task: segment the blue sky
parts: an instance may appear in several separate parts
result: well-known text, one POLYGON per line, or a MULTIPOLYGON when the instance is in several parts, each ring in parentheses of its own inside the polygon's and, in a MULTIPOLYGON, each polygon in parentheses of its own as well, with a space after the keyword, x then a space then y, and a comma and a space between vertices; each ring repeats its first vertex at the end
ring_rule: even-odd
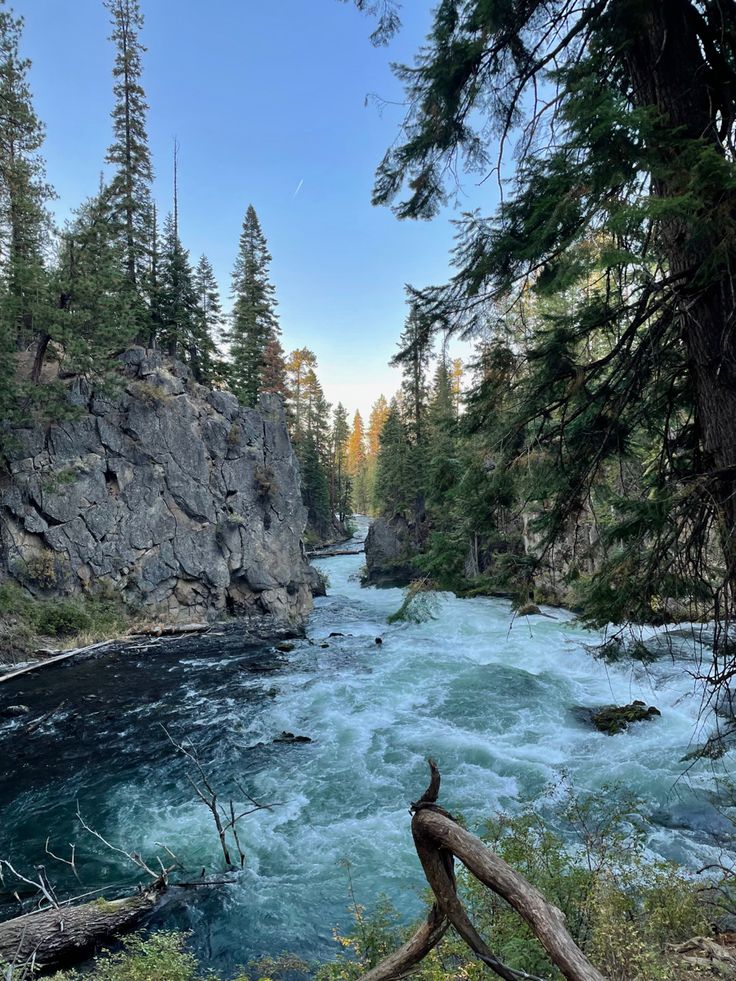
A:
MULTIPOLYGON (((212 260, 225 296, 246 204, 254 203, 270 245, 285 349, 306 346, 314 349, 328 399, 365 412, 380 391, 390 396, 398 385, 398 373, 387 366, 405 317, 404 283, 422 285, 447 279, 452 230, 449 211, 432 222, 399 222, 388 209, 370 206, 374 169, 396 134, 404 110, 365 99, 373 92, 389 102, 402 100, 401 87, 390 72, 390 61, 410 61, 430 27, 430 4, 424 0, 406 0, 401 33, 388 48, 373 48, 368 40, 372 24, 349 3, 326 0, 144 0, 144 84, 150 105, 149 134, 156 173, 156 197, 162 212, 170 207, 172 142, 175 135, 180 143, 180 223, 183 240, 195 260, 203 251, 212 260)), ((33 63, 30 78, 36 107, 48 130, 45 151, 48 175, 59 196, 55 208, 61 219, 96 189, 110 135, 112 45, 103 0, 8 0, 8 6, 25 19, 23 49, 33 63)), ((480 192, 469 182, 466 205, 494 197, 490 182, 480 192)))

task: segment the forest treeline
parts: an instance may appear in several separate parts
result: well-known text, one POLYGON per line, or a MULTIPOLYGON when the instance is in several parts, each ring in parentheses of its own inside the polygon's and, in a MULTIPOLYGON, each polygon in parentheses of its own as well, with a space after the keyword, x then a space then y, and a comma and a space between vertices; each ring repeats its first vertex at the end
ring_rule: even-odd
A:
POLYGON ((351 509, 369 510, 383 400, 378 400, 366 433, 359 413, 351 420, 342 404, 333 408, 326 402, 313 352, 303 347, 284 353, 267 241, 254 206, 248 205, 231 274, 231 311, 226 315, 213 267, 205 254, 194 263, 180 236, 180 198, 177 189, 179 145, 174 141, 172 207, 161 221, 152 192, 154 174, 147 132, 147 105, 143 82, 142 14, 137 0, 105 0, 114 51, 112 101, 112 141, 105 156, 106 177, 62 229, 54 226, 50 208, 55 193, 47 179, 42 153, 44 126, 36 114, 28 82, 29 62, 22 54, 22 21, 0 0, 0 103, 4 120, 0 137, 0 413, 3 423, 0 439, 10 437, 14 426, 34 418, 41 424, 61 418, 73 411, 67 399, 65 380, 80 374, 102 386, 116 384, 115 356, 134 343, 158 349, 187 363, 195 379, 206 385, 227 386, 245 406, 255 406, 261 393, 277 393, 285 402, 288 422, 303 472, 303 497, 309 511, 309 532, 315 541, 328 539, 345 527, 351 509))
MULTIPOLYGON (((504 509, 526 522, 542 558, 569 541, 571 529, 592 520, 598 543, 596 567, 585 587, 582 607, 595 622, 645 621, 676 614, 715 622, 715 652, 708 680, 726 686, 736 673, 732 612, 736 587, 736 350, 734 270, 736 266, 736 4, 719 0, 567 0, 497 3, 480 0, 444 0, 433 9, 430 35, 412 63, 396 68, 405 89, 406 118, 378 168, 373 199, 403 218, 433 218, 465 175, 497 189, 500 206, 458 218, 453 276, 447 284, 409 289, 416 326, 399 353, 408 370, 420 363, 432 339, 460 334, 480 339, 479 369, 456 454, 435 454, 436 472, 411 506, 421 518, 425 496, 430 508, 429 554, 457 569, 472 543, 468 523, 492 546, 504 509)), ((373 40, 384 44, 400 26, 401 3, 369 4, 356 0, 357 7, 379 18, 373 40)), ((409 444, 422 453, 418 413, 404 420, 409 444)))

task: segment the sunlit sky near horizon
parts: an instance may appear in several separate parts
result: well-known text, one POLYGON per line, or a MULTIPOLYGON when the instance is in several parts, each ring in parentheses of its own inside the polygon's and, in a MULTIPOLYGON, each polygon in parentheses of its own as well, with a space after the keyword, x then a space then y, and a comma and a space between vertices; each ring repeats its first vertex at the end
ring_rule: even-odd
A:
MULTIPOLYGON (((327 399, 366 414, 380 392, 390 397, 399 385, 398 371, 387 366, 405 317, 404 285, 442 282, 448 277, 452 208, 431 222, 399 222, 388 209, 372 207, 370 197, 375 167, 396 135, 403 115, 401 85, 390 72, 391 61, 410 61, 430 29, 430 0, 406 0, 402 31, 387 48, 373 48, 368 38, 373 24, 350 3, 322 0, 143 0, 144 85, 150 107, 148 125, 156 176, 155 195, 162 213, 170 208, 172 143, 179 139, 180 224, 183 241, 195 261, 203 251, 213 263, 227 304, 229 280, 245 208, 253 202, 269 242, 285 350, 304 346, 314 349, 327 399)), ((111 134, 113 50, 103 0, 8 0, 7 7, 24 17, 23 53, 33 61, 30 78, 36 108, 48 131, 44 151, 49 179, 59 196, 53 207, 60 222, 97 188, 111 134)), ((490 181, 480 189, 468 179, 458 209, 479 205, 490 211, 496 196, 490 181)))

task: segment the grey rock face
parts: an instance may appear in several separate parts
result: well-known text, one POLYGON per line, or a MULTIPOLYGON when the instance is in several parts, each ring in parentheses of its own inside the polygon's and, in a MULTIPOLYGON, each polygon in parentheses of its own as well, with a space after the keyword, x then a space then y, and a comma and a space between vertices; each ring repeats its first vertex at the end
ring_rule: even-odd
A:
POLYGON ((406 521, 400 517, 389 519, 380 516, 370 526, 365 543, 367 581, 377 585, 404 585, 416 577, 416 572, 412 564, 412 558, 416 555, 417 549, 413 542, 411 531, 406 521))
POLYGON ((97 395, 83 381, 75 380, 69 397, 82 409, 78 418, 51 427, 44 433, 34 429, 22 430, 7 462, 11 476, 0 489, 0 575, 20 580, 37 595, 72 595, 110 587, 132 606, 176 622, 190 622, 229 613, 247 616, 261 614, 285 621, 300 621, 311 608, 310 573, 301 542, 307 516, 300 497, 298 464, 290 444, 280 400, 264 395, 257 410, 243 408, 230 393, 209 390, 194 382, 187 367, 136 347, 122 356, 124 387, 117 397, 97 395))

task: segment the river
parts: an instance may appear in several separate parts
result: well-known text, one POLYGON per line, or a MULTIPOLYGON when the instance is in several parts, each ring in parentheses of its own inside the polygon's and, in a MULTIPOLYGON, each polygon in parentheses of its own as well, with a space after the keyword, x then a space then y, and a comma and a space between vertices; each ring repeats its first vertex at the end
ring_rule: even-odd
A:
MULTIPOLYGON (((179 740, 190 739, 220 792, 248 805, 239 786, 261 801, 279 804, 243 819, 240 835, 248 860, 231 885, 172 894, 157 914, 155 923, 192 929, 194 945, 210 966, 227 970, 260 954, 288 951, 319 960, 335 950, 331 928, 349 923, 347 877, 343 859, 349 860, 357 900, 369 907, 384 893, 409 917, 419 911, 424 883, 411 841, 407 805, 427 786, 426 756, 435 756, 443 771, 442 803, 476 825, 499 810, 514 811, 559 781, 563 770, 580 793, 617 783, 643 797, 649 817, 649 846, 653 852, 695 866, 716 856, 729 838, 730 826, 712 805, 717 769, 705 761, 689 767, 679 761, 693 746, 701 698, 682 653, 637 669, 595 661, 584 647, 598 640, 563 611, 549 610, 550 616, 513 619, 508 601, 441 595, 433 621, 388 626, 385 619, 401 604, 401 590, 360 587, 361 555, 342 555, 316 560, 330 580, 329 595, 316 601, 306 637, 288 651, 244 643, 236 631, 121 646, 98 658, 48 668, 0 686, 0 854, 25 871, 42 861, 64 891, 73 885, 44 853, 47 835, 54 852, 68 857, 69 843, 76 842, 79 876, 87 889, 136 882, 134 870, 80 832, 75 816, 77 801, 86 821, 113 843, 152 857, 164 842, 194 874, 223 867, 210 816, 187 783, 187 768, 166 737, 162 724, 179 740), (636 697, 658 706, 663 716, 612 737, 590 730, 574 707, 629 702, 636 697), (30 706, 33 715, 8 720, 4 710, 17 702, 30 706), (62 708, 29 735, 26 725, 62 704, 62 708), (312 742, 276 742, 285 730, 312 742)), ((17 909, 7 891, 0 895, 0 916, 10 916, 17 909)), ((351 549, 366 535, 363 520, 351 549)))

